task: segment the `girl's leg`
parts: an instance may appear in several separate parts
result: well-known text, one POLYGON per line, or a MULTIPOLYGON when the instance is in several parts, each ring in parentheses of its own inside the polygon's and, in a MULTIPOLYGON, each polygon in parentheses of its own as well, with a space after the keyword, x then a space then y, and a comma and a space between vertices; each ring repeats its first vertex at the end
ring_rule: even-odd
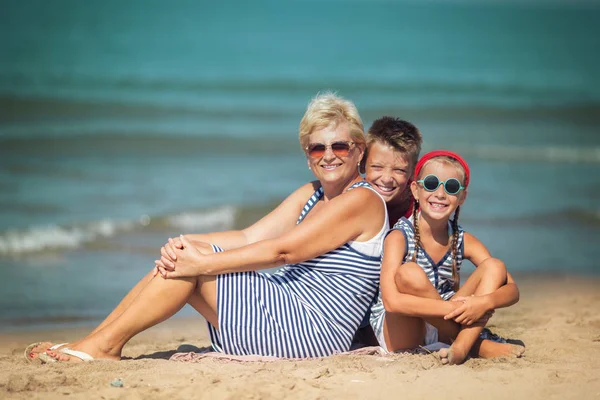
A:
MULTIPOLYGON (((120 360, 123 347, 136 334, 167 319, 173 315, 188 302, 203 315, 213 326, 218 326, 218 321, 216 307, 216 278, 210 276, 194 278, 174 279, 165 279, 159 276, 152 278, 124 310, 121 314, 82 340, 67 346, 71 349, 85 352, 95 358, 120 360)), ((58 352, 48 351, 47 354, 62 361, 72 360, 70 356, 58 352)), ((73 361, 79 360, 73 356, 73 361)))
MULTIPOLYGON (((424 343, 425 333, 425 319, 418 317, 414 317, 393 313, 386 312, 383 329, 386 345, 389 351, 394 351, 408 349, 413 349, 424 343)), ((396 287, 399 293, 440 300, 441 298, 422 269, 415 263, 407 263, 398 267, 395 276, 396 287)), ((449 342, 451 338, 455 338, 459 331, 458 325, 452 321, 446 321, 441 318, 431 318, 426 321, 438 328, 441 341, 449 342)))
MULTIPOLYGON (((467 296, 474 295, 479 296, 492 293, 506 283, 507 275, 505 266, 500 260, 491 258, 480 264, 471 275, 460 290, 456 294, 456 296, 467 296)), ((478 340, 484 325, 474 325, 470 326, 463 326, 456 339, 449 350, 441 352, 443 358, 447 357, 447 361, 451 364, 460 364, 465 360, 470 351, 478 340)), ((484 354, 486 349, 491 350, 500 344, 487 341, 482 341, 490 343, 477 343, 478 350, 483 346, 484 354)))

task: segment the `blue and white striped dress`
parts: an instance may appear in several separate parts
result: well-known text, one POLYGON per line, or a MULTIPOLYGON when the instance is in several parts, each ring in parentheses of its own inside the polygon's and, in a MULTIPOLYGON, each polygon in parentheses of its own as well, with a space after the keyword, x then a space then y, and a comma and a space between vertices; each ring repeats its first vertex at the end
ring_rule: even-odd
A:
MULTIPOLYGON (((286 265, 274 274, 262 273, 254 271, 217 275, 217 302, 219 325, 218 329, 208 324, 212 345, 215 350, 234 355, 259 355, 292 358, 321 357, 348 350, 355 332, 377 293, 379 282, 381 255, 383 240, 389 227, 386 212, 381 231, 368 242, 349 242, 332 251, 310 260, 298 264, 286 265)), ((314 205, 323 197, 323 191, 320 187, 307 202, 297 223, 301 222, 314 205)), ((347 190, 363 187, 373 190, 367 182, 358 182, 347 190)), ((223 250, 213 245, 215 251, 223 250)))
MULTIPOLYGON (((448 300, 455 294, 454 289, 454 281, 452 277, 452 254, 450 248, 438 263, 434 262, 424 248, 420 247, 417 256, 416 263, 424 270, 433 286, 435 287, 443 300, 448 300)), ((390 232, 394 230, 399 230, 404 236, 406 245, 403 263, 411 262, 416 246, 413 218, 412 216, 408 219, 404 217, 398 220, 390 232)), ((374 331, 377 333, 382 331, 385 312, 382 300, 381 293, 379 293, 378 300, 371 310, 371 316, 370 321, 374 331)), ((459 226, 458 249, 456 256, 457 272, 460 272, 460 267, 462 263, 464 254, 464 230, 459 226)), ((452 228, 449 222, 448 227, 449 236, 452 233, 452 228)))

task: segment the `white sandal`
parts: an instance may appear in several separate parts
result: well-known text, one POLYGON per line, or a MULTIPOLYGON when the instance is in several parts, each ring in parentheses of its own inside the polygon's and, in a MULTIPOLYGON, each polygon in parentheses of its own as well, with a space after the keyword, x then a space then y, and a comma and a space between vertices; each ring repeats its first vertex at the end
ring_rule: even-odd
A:
MULTIPOLYGON (((75 357, 80 359, 83 361, 92 361, 95 359, 88 354, 84 352, 70 349, 66 347, 56 350, 60 353, 75 357)), ((38 358, 44 363, 52 363, 59 362, 62 360, 58 360, 50 356, 45 352, 39 354, 38 358)))

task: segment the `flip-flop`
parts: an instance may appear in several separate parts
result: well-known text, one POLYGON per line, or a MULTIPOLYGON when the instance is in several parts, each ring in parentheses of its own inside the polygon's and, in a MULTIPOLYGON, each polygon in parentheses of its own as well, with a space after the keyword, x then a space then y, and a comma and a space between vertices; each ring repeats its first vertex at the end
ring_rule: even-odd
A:
MULTIPOLYGON (((46 342, 36 342, 27 346, 24 352, 24 356, 27 361, 31 363, 35 362, 39 359, 39 354, 45 354, 45 352, 42 352, 38 353, 38 357, 36 358, 32 358, 31 359, 30 354, 35 347, 37 347, 46 342)), ((49 349, 51 350, 55 350, 60 347, 68 343, 62 343, 60 344, 56 344, 50 347, 49 349)))
MULTIPOLYGON (((92 361, 95 359, 88 354, 84 352, 70 349, 65 347, 57 350, 57 352, 71 356, 77 357, 83 361, 92 361)), ((58 360, 54 358, 43 352, 38 355, 38 357, 42 363, 69 362, 65 361, 58 360)))

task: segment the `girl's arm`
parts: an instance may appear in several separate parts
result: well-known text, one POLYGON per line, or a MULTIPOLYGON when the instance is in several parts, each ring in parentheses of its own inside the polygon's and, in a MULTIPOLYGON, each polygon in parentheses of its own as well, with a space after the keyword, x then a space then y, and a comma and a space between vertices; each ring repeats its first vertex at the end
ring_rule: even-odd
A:
POLYGON ((402 264, 405 256, 406 242, 404 235, 398 230, 392 230, 387 236, 384 243, 384 254, 381 271, 380 280, 380 288, 383 302, 386 312, 397 313, 402 315, 419 317, 423 318, 432 317, 442 317, 453 311, 458 306, 447 301, 425 298, 399 292, 395 282, 395 278, 398 268, 402 268, 402 264))
MULTIPOLYGON (((498 308, 508 307, 518 302, 519 298, 519 290, 513 278, 507 271, 507 278, 506 283, 495 291, 489 294, 480 296, 487 303, 488 311, 498 308)), ((487 248, 474 236, 466 232, 464 234, 464 257, 472 262, 476 268, 486 260, 493 259, 487 248)))
POLYGON ((167 278, 173 278, 187 276, 212 275, 277 267, 286 264, 295 263, 310 259, 334 249, 351 240, 368 240, 377 234, 383 225, 385 217, 385 207, 379 196, 370 189, 357 188, 336 197, 323 205, 320 209, 312 211, 310 216, 305 221, 277 237, 250 244, 244 247, 217 254, 203 255, 185 238, 183 238, 184 249, 176 251, 177 258, 174 270, 162 270, 161 274, 167 278))

